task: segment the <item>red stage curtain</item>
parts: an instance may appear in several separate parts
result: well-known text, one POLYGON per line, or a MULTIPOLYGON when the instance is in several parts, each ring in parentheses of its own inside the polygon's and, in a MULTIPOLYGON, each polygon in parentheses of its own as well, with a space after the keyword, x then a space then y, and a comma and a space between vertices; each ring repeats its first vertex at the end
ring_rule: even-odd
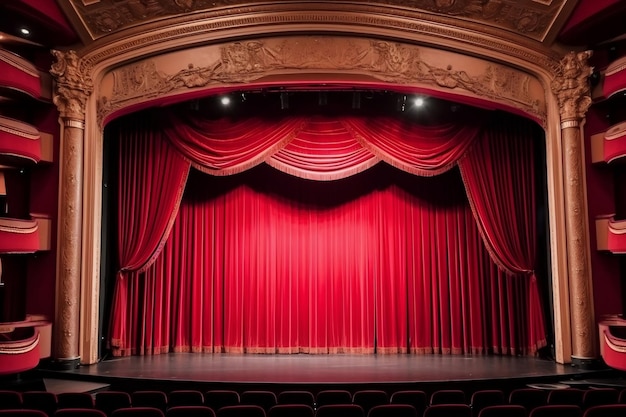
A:
MULTIPOLYGON (((306 195, 322 183, 306 181, 281 186, 274 176, 268 181, 274 188, 262 191, 244 182, 224 184, 205 179, 203 187, 215 190, 216 195, 196 202, 193 196, 186 198, 164 251, 153 266, 129 279, 114 302, 113 346, 122 346, 115 354, 162 352, 170 350, 256 352, 482 352, 525 353, 533 351, 545 338, 541 314, 535 280, 522 276, 507 276, 494 266, 485 249, 461 185, 454 194, 462 199, 441 206, 428 201, 435 195, 449 195, 454 188, 443 175, 431 181, 445 181, 430 189, 413 177, 414 182, 432 191, 429 196, 394 185, 377 188, 374 180, 354 180, 349 187, 314 194, 318 199, 308 201, 306 195), (329 195, 343 196, 347 199, 320 207, 329 195), (129 331, 128 316, 134 316, 134 326, 146 329, 129 331), (532 320, 532 333, 517 324, 532 320), (276 195, 286 190, 297 195, 276 195)), ((315 118, 262 121, 205 121, 171 114, 158 117, 168 123, 162 129, 184 158, 203 171, 217 175, 235 174, 264 162, 281 166, 281 170, 312 179, 342 178, 380 159, 411 173, 430 176, 450 170, 458 160, 484 163, 492 175, 501 175, 496 158, 483 158, 482 150, 472 151, 472 146, 502 138, 497 134, 480 134, 483 117, 448 125, 423 127, 393 119, 378 122, 340 117, 335 120, 315 118)), ((481 231, 500 228, 499 219, 479 215, 481 231)), ((495 253, 508 251, 506 244, 490 240, 488 248, 497 263, 505 266, 495 253)), ((122 172, 121 181, 144 178, 150 186, 153 174, 145 168, 132 178, 122 172)), ((529 221, 528 213, 509 209, 514 223, 529 221)), ((509 238, 534 239, 534 232, 523 231, 509 238)), ((176 216, 175 203, 167 214, 168 222, 176 216)), ((479 196, 470 181, 468 195, 479 196)), ((518 263, 517 253, 510 249, 510 259, 518 263)), ((532 271, 533 259, 522 272, 532 271)), ((127 242, 120 242, 121 256, 125 249, 127 242)), ((120 222, 120 232, 131 226, 120 222)), ((531 191, 534 183, 523 181, 531 191)), ((326 183, 337 187, 342 181, 326 183)), ((178 188, 163 185, 162 190, 178 188)))
POLYGON ((261 118, 252 118, 234 122, 229 119, 211 120, 183 113, 163 112, 160 116, 165 134, 182 155, 191 161, 193 167, 201 171, 214 175, 230 175, 244 171, 263 162, 265 158, 283 147, 302 129, 306 122, 306 118, 295 117, 273 120, 268 120, 261 118))
POLYGON ((318 180, 333 180, 345 178, 368 169, 380 161, 376 156, 362 146, 353 133, 346 125, 342 119, 330 119, 318 117, 312 117, 285 147, 265 160, 268 164, 281 171, 302 178, 318 180))
POLYGON ((465 154, 484 124, 484 114, 477 112, 473 112, 451 123, 435 125, 422 125, 408 121, 389 117, 365 118, 346 118, 344 123, 352 129, 357 139, 361 142, 362 146, 368 149, 382 160, 406 172, 421 176, 431 176, 440 174, 454 167, 459 159, 465 154))
POLYGON ((322 116, 290 117, 269 120, 258 118, 239 120, 224 119, 211 120, 185 113, 166 112, 159 116, 166 136, 184 157, 191 161, 193 167, 208 174, 221 176, 239 173, 265 162, 284 172, 304 178, 319 180, 339 179, 358 173, 382 160, 404 171, 423 176, 437 175, 451 169, 467 151, 483 125, 484 115, 479 112, 473 112, 453 123, 425 126, 391 117, 368 118, 342 117, 331 118, 322 116))
POLYGON ((492 120, 489 127, 474 143, 468 155, 459 162, 469 201, 485 244, 496 264, 507 274, 528 276, 529 294, 528 318, 526 331, 531 335, 531 340, 538 346, 528 346, 529 350, 544 346, 546 342, 542 337, 545 327, 542 316, 542 308, 535 275, 536 247, 536 220, 534 160, 534 146, 532 125, 525 123, 515 123, 515 118, 503 116, 492 120))
POLYGON ((137 305, 137 301, 145 295, 133 291, 132 285, 136 279, 136 275, 144 271, 159 255, 177 213, 189 170, 189 163, 176 152, 158 130, 152 129, 154 121, 148 117, 143 120, 137 118, 122 129, 120 136, 118 200, 118 248, 119 270, 114 291, 113 314, 111 333, 111 347, 123 353, 129 349, 128 340, 134 332, 143 331, 152 324, 136 320, 138 313, 127 308, 137 305))
POLYGON ((407 178, 406 174, 394 173, 392 168, 379 166, 339 184, 311 187, 261 167, 232 179, 211 179, 195 172, 162 255, 133 285, 144 298, 135 300, 144 322, 152 323, 153 333, 137 334, 137 353, 180 351, 270 353, 488 353, 526 353, 526 335, 515 326, 526 313, 528 294, 525 277, 507 277, 492 262, 484 246, 469 207, 458 172, 431 179, 407 178), (276 194, 272 187, 288 190, 300 185, 307 198, 293 192, 276 194))

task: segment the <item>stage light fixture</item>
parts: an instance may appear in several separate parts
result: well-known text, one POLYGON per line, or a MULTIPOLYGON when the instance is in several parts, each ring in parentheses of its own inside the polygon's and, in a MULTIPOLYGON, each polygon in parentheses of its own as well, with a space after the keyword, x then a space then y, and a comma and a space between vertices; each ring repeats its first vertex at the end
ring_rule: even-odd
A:
POLYGON ((407 96, 405 95, 401 95, 403 96, 399 96, 397 100, 397 105, 396 107, 397 111, 404 112, 406 108, 406 102, 407 96))
POLYGON ((423 107, 425 104, 425 99, 422 97, 416 97, 413 101, 414 106, 417 107, 423 107))
POLYGON ((196 99, 194 100, 188 101, 189 109, 195 111, 199 111, 200 109, 200 100, 196 99))
POLYGON ((284 93, 280 93, 280 106, 281 110, 285 110, 289 108, 289 98, 288 93, 282 92, 284 93))
POLYGON ((361 107, 361 96, 359 92, 354 92, 352 96, 352 109, 360 109, 361 107))
POLYGON ((328 101, 328 97, 326 92, 319 92, 318 99, 318 104, 319 106, 323 106, 327 105, 328 101))

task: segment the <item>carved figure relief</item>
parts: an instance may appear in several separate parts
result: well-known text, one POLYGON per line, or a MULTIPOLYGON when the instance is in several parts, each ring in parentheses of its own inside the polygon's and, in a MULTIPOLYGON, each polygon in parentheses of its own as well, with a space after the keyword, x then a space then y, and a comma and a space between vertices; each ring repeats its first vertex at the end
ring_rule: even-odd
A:
POLYGON ((99 99, 99 120, 129 101, 162 95, 181 90, 206 87, 211 84, 230 83, 247 83, 267 75, 296 70, 326 70, 355 73, 364 73, 383 81, 404 84, 429 84, 449 89, 462 89, 480 96, 494 99, 501 98, 512 101, 517 106, 543 119, 544 115, 539 100, 531 96, 529 89, 531 77, 526 74, 494 64, 486 67, 481 74, 470 75, 467 71, 455 68, 452 64, 442 66, 427 62, 422 56, 421 50, 415 46, 379 40, 369 40, 353 38, 295 37, 263 41, 259 40, 234 42, 219 47, 218 59, 203 64, 199 62, 187 63, 185 67, 173 74, 167 74, 157 68, 157 62, 152 60, 136 63, 113 71, 114 87, 110 97, 104 96, 99 99))

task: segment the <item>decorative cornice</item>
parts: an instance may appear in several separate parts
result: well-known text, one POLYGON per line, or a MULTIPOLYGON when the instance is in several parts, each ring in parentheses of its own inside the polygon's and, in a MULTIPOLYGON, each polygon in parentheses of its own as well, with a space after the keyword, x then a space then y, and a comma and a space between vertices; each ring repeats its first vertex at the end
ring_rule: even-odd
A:
POLYGON ((583 120, 587 111, 592 103, 589 77, 593 71, 593 67, 588 66, 588 60, 592 55, 592 51, 584 51, 582 52, 570 52, 561 59, 559 67, 551 84, 552 91, 556 96, 558 101, 562 123, 572 120, 579 121, 583 120))
POLYGON ((200 44, 218 40, 224 42, 241 37, 242 33, 269 34, 277 35, 303 31, 298 27, 305 28, 309 33, 340 32, 361 36, 365 33, 372 37, 376 35, 406 43, 432 44, 436 46, 454 41, 460 43, 459 52, 467 51, 469 46, 492 52, 499 52, 510 58, 516 58, 553 72, 558 68, 559 55, 535 42, 487 34, 485 26, 469 22, 463 27, 458 26, 458 20, 438 16, 424 15, 395 10, 392 16, 386 7, 358 6, 358 14, 352 9, 347 9, 342 12, 322 10, 281 12, 274 7, 237 7, 237 14, 228 14, 222 11, 193 15, 193 21, 188 18, 168 21, 168 26, 164 28, 162 24, 142 26, 139 30, 109 36, 85 49, 83 55, 87 65, 92 66, 124 54, 135 54, 142 50, 158 48, 163 52, 162 46, 168 43, 179 44, 185 39, 187 48, 194 42, 200 44))
MULTIPOLYGON (((501 65, 485 63, 477 75, 449 64, 444 66, 426 60, 423 56, 423 50, 413 45, 359 38, 312 36, 300 36, 227 43, 219 47, 219 57, 201 66, 191 62, 172 75, 160 71, 156 60, 148 59, 112 71, 113 87, 110 93, 101 92, 98 102, 98 118, 100 126, 110 114, 130 105, 169 95, 182 94, 188 90, 254 82, 270 74, 297 72, 316 72, 331 71, 365 75, 373 79, 397 85, 418 85, 467 93, 489 100, 504 102, 542 121, 546 119, 545 103, 529 90, 533 77, 525 73, 501 65)), ((169 62, 177 60, 170 57, 169 62)))
POLYGON ((92 40, 108 36, 115 32, 127 30, 150 22, 174 19, 189 15, 201 15, 217 19, 223 17, 231 17, 238 13, 248 15, 251 11, 268 10, 275 12, 286 9, 298 9, 304 6, 317 9, 368 10, 372 11, 384 10, 386 14, 401 18, 419 19, 423 20, 444 19, 459 21, 463 23, 479 25, 495 30, 505 31, 532 39, 539 40, 545 38, 554 22, 565 7, 565 0, 545 0, 541 1, 519 0, 373 0, 362 2, 330 2, 326 1, 308 2, 298 1, 282 2, 262 0, 251 1, 231 0, 190 0, 170 2, 146 2, 134 0, 104 0, 87 4, 74 0, 70 3, 74 13, 80 17, 80 21, 92 40))
POLYGON ((62 118, 81 120, 85 120, 85 108, 88 97, 93 91, 93 83, 90 77, 90 71, 84 60, 83 60, 72 50, 65 52, 54 50, 52 52, 57 61, 53 63, 50 73, 55 77, 56 83, 56 89, 53 100, 59 111, 62 118))

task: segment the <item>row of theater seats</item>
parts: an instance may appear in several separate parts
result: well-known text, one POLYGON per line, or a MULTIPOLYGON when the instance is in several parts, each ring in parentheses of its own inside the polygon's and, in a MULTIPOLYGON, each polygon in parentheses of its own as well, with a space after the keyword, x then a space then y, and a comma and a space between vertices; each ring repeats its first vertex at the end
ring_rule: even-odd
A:
POLYGON ((168 393, 161 391, 103 391, 95 394, 81 393, 56 394, 44 391, 19 392, 15 391, 0 391, 0 417, 355 417, 497 417, 501 416, 524 417, 564 416, 581 417, 626 415, 626 389, 621 391, 613 388, 565 389, 545 390, 530 388, 520 388, 507 394, 500 390, 480 390, 469 395, 461 390, 440 390, 427 395, 425 391, 415 390, 394 392, 390 394, 381 390, 363 390, 352 393, 345 390, 325 390, 314 394, 308 391, 284 391, 277 394, 271 391, 251 391, 213 390, 205 392, 194 390, 175 390, 168 393))
MULTIPOLYGON (((309 406, 298 404, 274 405, 267 414, 260 406, 250 405, 226 406, 215 412, 211 408, 203 406, 177 406, 168 409, 165 413, 157 408, 145 407, 135 407, 116 409, 110 417, 266 417, 270 416, 293 417, 314 417, 322 415, 326 417, 359 417, 364 416, 362 408, 354 404, 331 405, 322 406, 316 412, 309 406), (273 410, 281 410, 274 414, 273 410)), ((580 407, 572 405, 547 405, 534 408, 529 412, 522 406, 514 405, 487 406, 478 413, 478 417, 620 417, 626 415, 626 404, 596 405, 583 411, 580 407)), ((367 416, 383 417, 470 417, 474 415, 469 405, 447 404, 429 406, 421 416, 417 414, 415 408, 409 405, 399 404, 388 404, 372 407, 367 416)), ((69 408, 57 410, 55 417, 107 417, 103 411, 96 409, 69 408)), ((48 415, 41 410, 23 409, 11 409, 9 410, 0 410, 0 417, 45 417, 48 415)))

